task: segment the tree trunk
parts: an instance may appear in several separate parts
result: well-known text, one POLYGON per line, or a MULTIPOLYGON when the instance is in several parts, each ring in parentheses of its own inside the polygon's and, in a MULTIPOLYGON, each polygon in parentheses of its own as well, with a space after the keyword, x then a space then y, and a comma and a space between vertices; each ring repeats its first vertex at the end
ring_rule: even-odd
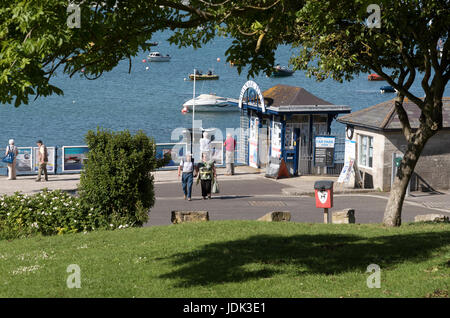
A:
POLYGON ((397 171, 397 175, 395 176, 393 185, 391 189, 389 199, 384 213, 383 224, 387 226, 401 226, 401 216, 402 208, 406 193, 407 188, 413 172, 424 147, 429 138, 435 133, 428 129, 425 130, 421 126, 413 135, 408 143, 408 147, 401 162, 400 166, 397 171))

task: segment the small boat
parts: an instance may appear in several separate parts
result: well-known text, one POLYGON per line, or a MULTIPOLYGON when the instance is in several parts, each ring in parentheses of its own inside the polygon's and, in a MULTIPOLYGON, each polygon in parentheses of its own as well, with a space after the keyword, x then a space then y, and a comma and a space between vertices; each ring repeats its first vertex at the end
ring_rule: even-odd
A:
POLYGON ((287 68, 286 67, 277 65, 273 69, 273 73, 272 71, 271 77, 283 77, 292 76, 294 72, 294 71, 287 68))
POLYGON ((382 86, 384 87, 380 87, 380 91, 382 94, 385 93, 393 93, 397 91, 391 86, 382 86))
MULTIPOLYGON (((207 74, 202 74, 202 72, 196 70, 195 76, 195 80, 218 80, 220 75, 214 74, 212 70, 209 70, 207 74)), ((194 74, 189 74, 189 79, 194 80, 194 74)))
POLYGON ((151 62, 166 62, 170 61, 171 57, 168 55, 164 55, 166 56, 161 55, 160 52, 151 52, 148 56, 148 60, 151 62))
POLYGON ((371 81, 383 81, 384 79, 379 75, 375 73, 371 73, 373 74, 368 75, 368 80, 371 81))
MULTIPOLYGON (((217 96, 214 94, 201 94, 195 98, 195 111, 206 112, 229 111, 239 111, 237 105, 239 101, 234 99, 223 97, 217 96)), ((187 111, 191 111, 193 107, 194 103, 194 99, 190 99, 183 104, 184 109, 187 111)))

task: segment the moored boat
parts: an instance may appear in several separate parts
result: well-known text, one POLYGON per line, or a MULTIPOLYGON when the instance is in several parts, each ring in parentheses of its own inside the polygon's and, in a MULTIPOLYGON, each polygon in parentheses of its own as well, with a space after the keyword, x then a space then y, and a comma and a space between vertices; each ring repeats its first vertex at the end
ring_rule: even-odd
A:
POLYGON ((380 91, 382 94, 385 93, 393 93, 397 91, 391 86, 382 86, 381 88, 380 86, 380 91))
POLYGON ((371 73, 373 74, 368 75, 368 80, 371 81, 383 81, 384 79, 379 75, 375 73, 371 73))
POLYGON ((286 67, 277 65, 273 69, 273 73, 272 71, 271 77, 283 77, 292 76, 294 72, 294 71, 287 68, 286 67))
MULTIPOLYGON (((213 73, 213 71, 209 70, 207 74, 202 74, 200 71, 196 71, 195 78, 195 80, 217 80, 219 79, 219 75, 213 73)), ((194 74, 189 74, 189 79, 194 80, 194 74)))
POLYGON ((151 52, 148 56, 148 60, 151 62, 166 62, 170 61, 171 57, 168 55, 161 55, 161 53, 159 52, 151 52))
MULTIPOLYGON (((238 101, 234 99, 223 97, 217 96, 214 94, 201 94, 195 98, 195 111, 206 112, 229 111, 237 111, 240 109, 237 107, 238 101)), ((192 111, 194 104, 194 99, 190 99, 183 104, 183 108, 187 111, 192 111)))

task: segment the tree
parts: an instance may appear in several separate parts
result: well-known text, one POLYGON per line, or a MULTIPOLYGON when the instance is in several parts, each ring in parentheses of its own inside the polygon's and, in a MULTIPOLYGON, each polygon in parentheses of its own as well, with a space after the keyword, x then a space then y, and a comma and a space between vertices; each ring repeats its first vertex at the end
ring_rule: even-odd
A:
POLYGON ((448 33, 450 29, 450 2, 443 0, 425 1, 380 1, 381 28, 369 28, 364 22, 367 7, 373 1, 309 1, 298 14, 299 21, 294 45, 301 46, 301 52, 295 60, 296 67, 305 69, 320 79, 330 76, 337 80, 351 79, 353 75, 363 72, 374 71, 381 75, 389 84, 399 91, 395 103, 395 108, 402 126, 402 130, 407 142, 407 148, 396 176, 384 214, 384 224, 390 226, 399 226, 401 222, 401 212, 407 187, 418 160, 428 140, 442 128, 442 99, 445 88, 450 78, 450 69, 448 51, 448 33), (412 129, 408 116, 402 105, 406 96, 421 109, 420 122, 418 129, 412 129), (413 94, 410 89, 417 77, 417 73, 425 73, 421 83, 425 96, 421 98, 413 94), (438 42, 442 42, 441 49, 438 49, 438 42), (312 61, 317 61, 317 65, 312 65, 312 61))
POLYGON ((81 201, 88 211, 94 211, 100 223, 96 226, 110 228, 110 223, 115 227, 120 225, 139 226, 148 221, 148 211, 154 204, 154 189, 152 171, 163 166, 169 162, 170 156, 159 159, 155 157, 156 147, 153 140, 140 131, 133 135, 128 131, 113 132, 97 128, 97 132, 89 131, 86 135, 86 141, 89 148, 88 157, 80 178, 79 192, 81 201))
POLYGON ((228 35, 235 39, 226 53, 228 61, 237 61, 240 72, 246 64, 250 66, 248 77, 263 71, 270 75, 274 61, 274 52, 279 45, 288 44, 298 49, 298 54, 291 61, 295 68, 307 70, 307 74, 321 80, 330 77, 338 81, 349 80, 359 73, 373 71, 378 73, 399 92, 395 105, 408 144, 385 211, 384 224, 391 226, 401 225, 401 211, 407 185, 425 144, 442 126, 442 95, 450 76, 448 48, 448 33, 450 29, 450 5, 448 0, 378 0, 382 28, 371 28, 365 21, 369 14, 366 10, 374 0, 246 0, 152 0, 106 1, 96 4, 81 2, 81 29, 69 29, 66 25, 67 0, 21 0, 0 6, 0 101, 4 103, 15 99, 15 106, 28 102, 29 95, 46 95, 63 92, 49 83, 58 68, 71 76, 85 68, 84 76, 95 78, 114 67, 123 59, 131 60, 141 49, 148 49, 147 42, 155 32, 166 29, 174 30, 169 41, 178 45, 198 47, 219 35, 228 35), (420 125, 418 129, 412 129, 402 104, 406 96, 421 109, 420 125), (425 97, 416 96, 409 90, 420 72, 424 74, 421 82, 425 97), (436 48, 439 41, 443 42, 441 51, 436 48))

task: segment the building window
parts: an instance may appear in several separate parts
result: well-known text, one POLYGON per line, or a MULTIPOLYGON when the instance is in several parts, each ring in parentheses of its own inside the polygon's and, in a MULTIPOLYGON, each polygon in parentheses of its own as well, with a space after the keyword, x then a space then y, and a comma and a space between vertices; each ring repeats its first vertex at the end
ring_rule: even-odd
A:
POLYGON ((358 162, 360 166, 372 168, 373 166, 373 137, 361 135, 359 137, 359 158, 358 162))

